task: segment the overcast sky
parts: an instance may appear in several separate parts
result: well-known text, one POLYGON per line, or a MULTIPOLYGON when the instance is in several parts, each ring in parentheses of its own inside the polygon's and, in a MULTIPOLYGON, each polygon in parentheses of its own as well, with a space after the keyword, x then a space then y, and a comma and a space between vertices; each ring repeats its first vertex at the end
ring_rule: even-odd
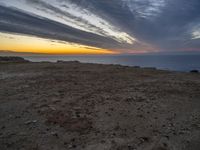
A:
POLYGON ((58 40, 102 48, 126 53, 139 51, 144 52, 150 52, 157 51, 161 52, 194 51, 200 51, 200 0, 0 0, 0 32, 23 34, 45 38, 58 40))

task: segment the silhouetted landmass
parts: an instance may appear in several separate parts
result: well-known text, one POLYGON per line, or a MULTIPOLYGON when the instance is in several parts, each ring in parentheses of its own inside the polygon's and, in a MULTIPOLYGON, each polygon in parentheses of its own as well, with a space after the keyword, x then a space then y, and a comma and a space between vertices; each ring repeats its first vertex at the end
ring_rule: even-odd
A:
POLYGON ((2 56, 4 57, 0 56, 0 63, 13 63, 11 62, 18 63, 22 63, 28 62, 30 61, 26 60, 25 59, 21 57, 9 56, 8 57, 4 56, 2 56))
POLYGON ((74 63, 72 64, 77 63, 81 63, 78 61, 68 61, 58 60, 57 63, 74 63))

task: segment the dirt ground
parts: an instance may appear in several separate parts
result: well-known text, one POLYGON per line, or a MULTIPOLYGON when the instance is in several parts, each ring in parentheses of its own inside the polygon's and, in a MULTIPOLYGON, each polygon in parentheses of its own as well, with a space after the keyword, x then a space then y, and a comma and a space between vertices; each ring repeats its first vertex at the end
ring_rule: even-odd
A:
POLYGON ((58 63, 49 63, 22 63, 0 64, 0 150, 104 150, 200 150, 200 74, 196 73, 183 73, 157 70, 152 68, 146 68, 128 67, 116 65, 84 64, 76 62, 58 63))

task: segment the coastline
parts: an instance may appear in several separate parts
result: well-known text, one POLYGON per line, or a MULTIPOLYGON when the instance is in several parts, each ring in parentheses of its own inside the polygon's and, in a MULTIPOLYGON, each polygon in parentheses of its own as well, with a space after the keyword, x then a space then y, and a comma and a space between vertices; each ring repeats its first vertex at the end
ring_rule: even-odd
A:
POLYGON ((129 67, 118 65, 109 65, 74 62, 67 62, 51 63, 47 62, 27 63, 18 63, 0 64, 0 149, 9 150, 24 148, 29 149, 47 150, 52 149, 56 150, 75 149, 91 150, 95 149, 100 150, 113 150, 117 149, 122 150, 132 149, 139 150, 196 150, 199 148, 200 134, 200 74, 196 73, 185 73, 162 70, 158 70, 154 68, 129 67))
POLYGON ((56 62, 57 60, 70 61, 75 61, 75 60, 79 61, 83 63, 89 63, 110 64, 121 64, 119 65, 134 67, 132 66, 149 67, 154 67, 158 69, 175 71, 188 72, 195 69, 200 71, 200 55, 129 55, 131 56, 125 55, 111 55, 107 56, 101 55, 96 55, 90 56, 92 55, 77 56, 72 56, 29 56, 31 57, 26 56, 25 58, 31 61, 37 62, 44 61, 56 62))
POLYGON ((177 72, 188 72, 199 73, 200 69, 200 55, 195 56, 193 55, 186 56, 184 55, 142 55, 133 55, 129 56, 125 55, 86 55, 82 56, 78 55, 60 56, 55 56, 51 55, 41 56, 37 55, 39 56, 18 56, 12 57, 14 56, 0 56, 0 63, 13 63, 14 61, 11 59, 20 59, 17 61, 15 60, 15 63, 32 62, 39 62, 37 63, 44 62, 55 63, 60 61, 63 62, 77 62, 89 64, 97 64, 114 65, 118 65, 127 67, 146 68, 150 68, 160 70, 172 71, 177 72), (6 58, 6 59, 10 59, 12 60, 5 62, 7 61, 1 61, 6 58), (179 63, 176 63, 178 59, 179 63))

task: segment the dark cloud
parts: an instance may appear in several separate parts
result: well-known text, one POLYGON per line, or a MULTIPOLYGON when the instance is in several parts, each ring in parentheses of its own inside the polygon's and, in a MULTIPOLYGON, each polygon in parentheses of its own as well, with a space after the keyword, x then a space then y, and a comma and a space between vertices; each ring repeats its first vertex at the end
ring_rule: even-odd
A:
MULTIPOLYGON (((176 49, 180 47, 187 46, 186 42, 187 43, 192 40, 192 28, 193 28, 195 24, 200 24, 200 10, 197 8, 200 8, 200 1, 196 0, 186 1, 188 0, 176 0, 172 1, 168 1, 160 14, 152 21, 146 20, 148 19, 139 20, 135 23, 137 24, 135 30, 138 32, 134 33, 140 38, 144 40, 154 44, 159 45, 161 49, 165 50, 166 49, 170 50, 176 49), (192 26, 190 25, 193 24, 192 26)), ((192 46, 193 45, 188 45, 188 46, 192 46)))
POLYGON ((55 20, 41 16, 31 14, 21 10, 16 5, 16 8, 12 8, 5 5, 0 6, 0 32, 13 32, 21 34, 25 34, 54 39, 77 43, 104 48, 114 49, 129 52, 132 50, 154 50, 152 49, 163 51, 176 51, 186 49, 193 49, 200 50, 200 0, 108 0, 53 0, 58 3, 50 3, 40 0, 26 0, 26 2, 30 7, 34 7, 48 13, 55 13, 55 16, 67 22, 67 19, 75 20, 73 25, 67 25, 55 20), (69 9, 69 3, 83 10, 86 10, 85 14, 89 16, 93 15, 103 19, 96 23, 96 24, 91 21, 96 19, 94 18, 89 19, 82 16, 77 16, 76 13, 63 11, 60 7, 67 9, 69 9), (131 43, 122 38, 128 38, 132 37, 137 40, 131 43), (126 33, 125 37, 121 37, 118 34, 114 35, 113 34, 116 30, 120 33, 126 33), (104 29, 107 25, 109 30, 104 29))
POLYGON ((105 48, 109 48, 114 46, 112 45, 118 45, 118 43, 112 39, 94 34, 82 31, 62 24, 48 19, 42 18, 21 12, 17 10, 0 6, 0 31, 3 32, 11 32, 23 34, 32 35, 40 37, 54 39, 83 44, 91 46, 95 46, 105 48))

